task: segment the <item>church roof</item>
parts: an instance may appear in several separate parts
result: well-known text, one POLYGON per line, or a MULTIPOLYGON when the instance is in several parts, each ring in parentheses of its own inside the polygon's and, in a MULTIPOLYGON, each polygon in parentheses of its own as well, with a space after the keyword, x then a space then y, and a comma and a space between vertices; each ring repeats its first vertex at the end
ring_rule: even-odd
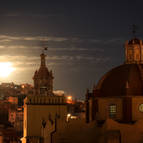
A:
POLYGON ((100 96, 114 96, 112 97, 119 96, 123 96, 127 95, 127 90, 130 91, 130 96, 141 95, 143 95, 143 64, 124 64, 119 66, 115 68, 114 68, 105 74, 98 83, 96 87, 96 89, 98 92, 100 96), (128 83, 128 88, 127 86, 128 83))
POLYGON ((46 55, 43 53, 39 56, 41 56, 41 64, 39 70, 36 70, 34 75, 33 79, 37 79, 35 78, 40 79, 48 79, 50 75, 51 76, 52 76, 52 72, 49 72, 48 68, 46 67, 46 63, 45 59, 46 55))
POLYGON ((47 67, 40 67, 38 71, 35 72, 34 77, 35 78, 43 79, 47 79, 49 76, 49 72, 47 67))

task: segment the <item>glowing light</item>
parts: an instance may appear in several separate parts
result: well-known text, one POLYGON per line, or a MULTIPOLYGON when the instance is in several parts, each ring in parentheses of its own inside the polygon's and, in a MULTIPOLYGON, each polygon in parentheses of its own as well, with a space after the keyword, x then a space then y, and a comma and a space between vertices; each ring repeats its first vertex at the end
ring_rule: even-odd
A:
POLYGON ((72 114, 67 114, 67 117, 70 117, 71 115, 72 114))
POLYGON ((77 119, 77 116, 71 116, 71 119, 77 119))
POLYGON ((68 100, 72 100, 72 96, 68 96, 67 98, 68 100))
POLYGON ((67 96, 67 100, 66 101, 68 104, 72 104, 73 102, 72 96, 67 96))
POLYGON ((25 86, 24 85, 21 86, 24 90, 25 86))
POLYGON ((3 77, 4 78, 9 76, 14 70, 13 66, 12 68, 12 63, 8 62, 1 62, 0 65, 0 77, 3 77))
POLYGON ((71 116, 71 114, 69 112, 67 115, 66 121, 69 122, 69 120, 71 116))

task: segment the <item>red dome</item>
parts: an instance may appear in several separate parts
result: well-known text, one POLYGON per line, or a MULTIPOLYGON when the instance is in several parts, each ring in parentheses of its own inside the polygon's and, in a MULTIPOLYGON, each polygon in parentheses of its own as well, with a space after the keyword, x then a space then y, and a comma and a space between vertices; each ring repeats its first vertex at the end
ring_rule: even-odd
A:
POLYGON ((98 91, 97 93, 101 96, 123 96, 127 95, 127 90, 128 90, 131 96, 139 95, 143 95, 143 64, 124 64, 122 65, 117 67, 106 73, 101 79, 98 83, 96 87, 96 91, 98 91), (127 86, 128 83, 128 88, 127 86))

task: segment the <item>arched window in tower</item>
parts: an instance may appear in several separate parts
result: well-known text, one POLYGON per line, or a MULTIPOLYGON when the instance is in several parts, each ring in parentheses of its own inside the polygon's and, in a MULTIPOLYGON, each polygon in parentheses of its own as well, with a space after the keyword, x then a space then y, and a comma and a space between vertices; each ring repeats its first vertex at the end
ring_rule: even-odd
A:
POLYGON ((47 87, 41 87, 40 90, 40 94, 46 94, 47 90, 47 87))
POLYGON ((109 117, 111 118, 115 118, 117 113, 117 106, 115 104, 111 104, 110 106, 109 104, 109 117))

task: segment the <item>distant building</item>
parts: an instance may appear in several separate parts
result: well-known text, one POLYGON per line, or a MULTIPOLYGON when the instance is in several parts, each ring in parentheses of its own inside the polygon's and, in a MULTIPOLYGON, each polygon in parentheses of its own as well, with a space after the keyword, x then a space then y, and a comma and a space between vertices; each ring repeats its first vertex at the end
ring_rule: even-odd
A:
POLYGON ((7 101, 12 104, 18 104, 18 97, 17 96, 13 97, 15 96, 9 96, 8 98, 7 96, 7 101))
POLYGON ((27 95, 32 94, 33 94, 33 86, 29 84, 25 83, 27 84, 21 84, 21 94, 27 95))
POLYGON ((35 72, 33 79, 34 79, 34 94, 32 95, 27 96, 24 101, 24 124, 23 129, 24 133, 23 134, 22 143, 27 143, 31 142, 38 143, 44 142, 42 143, 50 143, 52 139, 52 135, 56 130, 57 125, 57 121, 58 119, 58 124, 62 124, 63 125, 66 119, 67 111, 66 100, 64 96, 57 96, 53 94, 53 75, 51 70, 50 72, 46 66, 45 58, 46 56, 43 52, 41 55, 41 64, 39 70, 35 72))
POLYGON ((18 136, 17 133, 14 128, 6 124, 0 124, 0 143, 18 143, 20 141, 18 136))
POLYGON ((110 118, 117 121, 122 122, 130 123, 135 122, 138 120, 143 119, 143 41, 136 38, 134 38, 125 43, 125 63, 117 67, 112 69, 108 72, 101 78, 96 86, 94 86, 93 90, 91 93, 88 89, 86 95, 86 121, 89 122, 95 120, 99 122, 103 122, 107 119, 110 118))

